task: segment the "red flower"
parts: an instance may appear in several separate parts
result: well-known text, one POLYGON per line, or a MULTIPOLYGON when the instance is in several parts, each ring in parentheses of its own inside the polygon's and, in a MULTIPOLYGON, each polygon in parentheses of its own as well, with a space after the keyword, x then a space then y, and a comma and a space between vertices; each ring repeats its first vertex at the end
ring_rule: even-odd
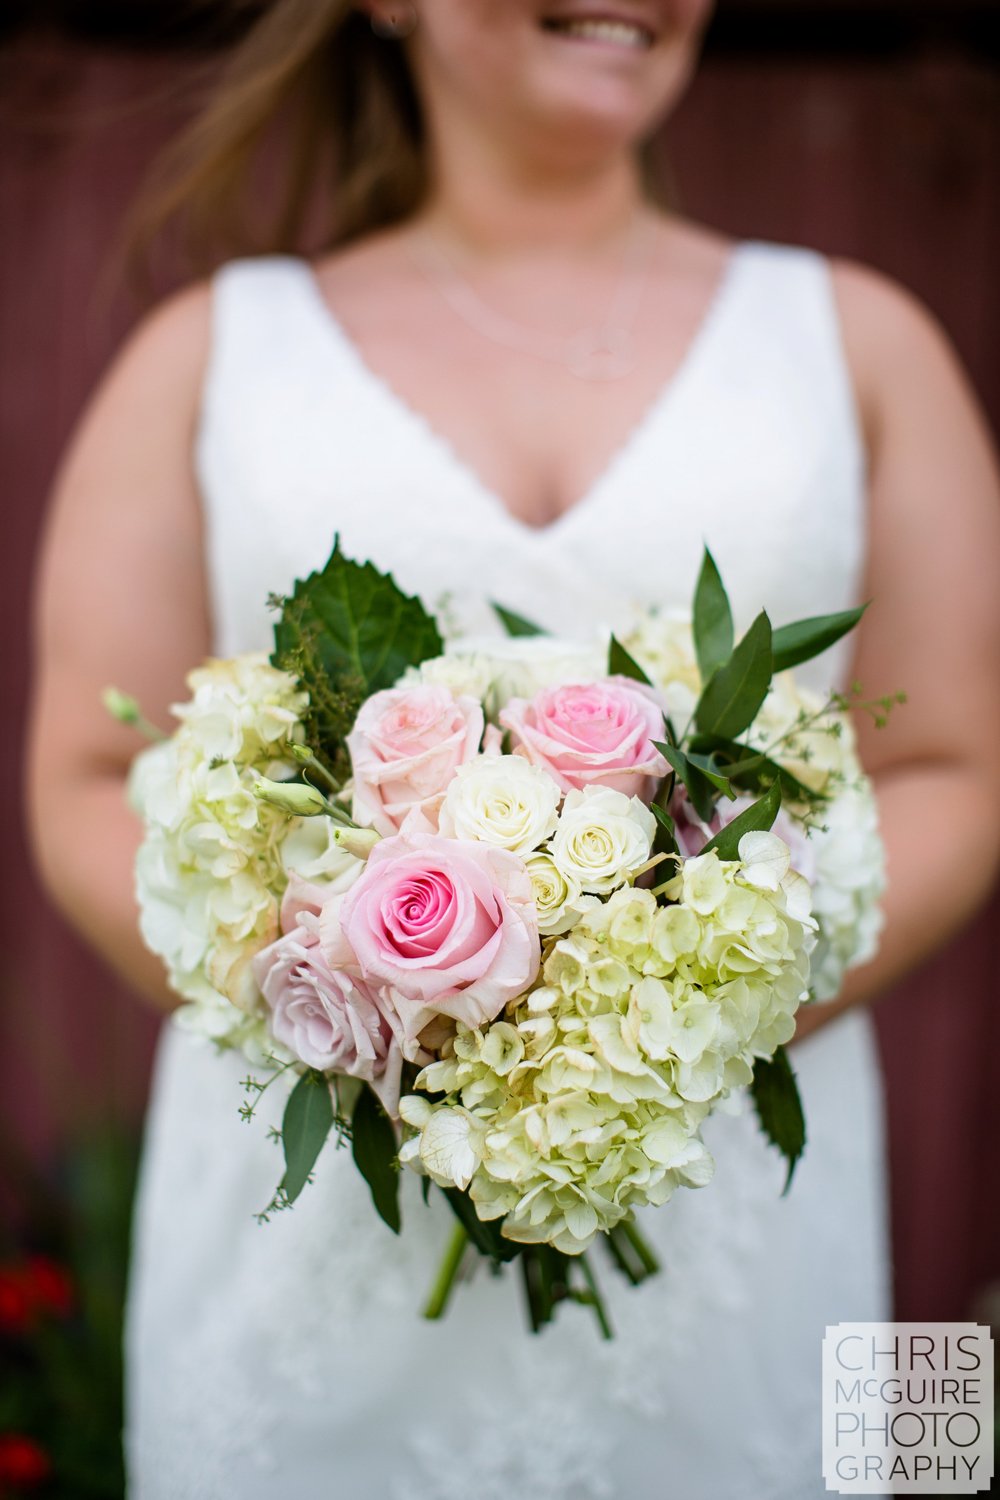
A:
POLYGON ((15 1335, 23 1334, 29 1326, 34 1308, 32 1300, 20 1269, 2 1268, 0 1272, 0 1334, 15 1335))
POLYGON ((47 1454, 33 1439, 18 1433, 0 1434, 0 1485, 17 1489, 26 1489, 42 1483, 51 1474, 51 1464, 47 1454))
POLYGON ((34 1306, 57 1317, 66 1317, 72 1312, 75 1300, 72 1280, 64 1267, 47 1256, 33 1255, 27 1258, 23 1274, 28 1296, 34 1306))

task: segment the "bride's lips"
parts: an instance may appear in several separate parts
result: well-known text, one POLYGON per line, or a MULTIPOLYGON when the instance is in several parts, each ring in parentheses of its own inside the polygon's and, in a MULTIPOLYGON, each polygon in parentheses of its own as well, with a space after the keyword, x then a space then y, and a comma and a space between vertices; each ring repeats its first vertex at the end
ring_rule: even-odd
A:
POLYGON ((655 28, 651 25, 647 14, 640 14, 633 9, 607 2, 591 4, 582 3, 578 2, 545 12, 539 19, 540 28, 550 35, 583 45, 609 47, 618 51, 645 51, 650 49, 657 39, 655 28))

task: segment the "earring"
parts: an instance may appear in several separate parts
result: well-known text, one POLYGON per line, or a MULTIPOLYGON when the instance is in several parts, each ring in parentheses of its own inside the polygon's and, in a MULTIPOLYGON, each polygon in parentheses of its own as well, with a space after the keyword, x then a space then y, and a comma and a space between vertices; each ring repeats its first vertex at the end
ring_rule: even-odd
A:
POLYGON ((412 3, 397 3, 384 17, 375 12, 371 16, 371 26, 374 33, 381 37, 389 39, 402 39, 412 34, 417 24, 417 11, 412 3))

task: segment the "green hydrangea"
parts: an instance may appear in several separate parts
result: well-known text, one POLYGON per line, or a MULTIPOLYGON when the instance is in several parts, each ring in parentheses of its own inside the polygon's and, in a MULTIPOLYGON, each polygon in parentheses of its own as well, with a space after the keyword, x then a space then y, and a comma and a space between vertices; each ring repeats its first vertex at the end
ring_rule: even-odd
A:
POLYGON ((721 861, 714 851, 687 861, 661 891, 671 903, 665 906, 648 890, 625 887, 582 916, 571 932, 550 946, 539 983, 490 1026, 474 1030, 459 1025, 439 1060, 422 1070, 416 1086, 443 1098, 408 1096, 400 1111, 415 1133, 405 1142, 400 1157, 444 1186, 467 1187, 481 1219, 504 1218, 503 1234, 519 1242, 549 1241, 568 1254, 582 1253, 598 1231, 610 1229, 639 1205, 664 1203, 679 1185, 701 1186, 710 1180, 714 1164, 698 1133, 703 1119, 727 1092, 750 1081, 754 1056, 768 1056, 793 1033, 795 1010, 805 993, 813 931, 807 882, 789 870, 787 846, 770 834, 747 834, 740 844, 740 861, 721 861))

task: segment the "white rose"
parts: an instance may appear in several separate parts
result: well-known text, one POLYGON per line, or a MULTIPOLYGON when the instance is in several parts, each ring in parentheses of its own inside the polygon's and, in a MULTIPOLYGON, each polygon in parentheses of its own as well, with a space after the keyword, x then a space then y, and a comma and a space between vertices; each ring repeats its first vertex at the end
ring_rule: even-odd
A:
POLYGON ((557 824, 560 787, 548 773, 517 755, 479 756, 458 767, 447 789, 439 818, 439 829, 445 836, 481 841, 524 855, 531 853, 551 835, 557 824))
POLYGON ((589 786, 567 794, 551 847, 553 860, 564 877, 584 891, 600 894, 607 893, 622 884, 648 860, 656 828, 655 817, 641 800, 605 787, 589 786))
POLYGON ((537 911, 539 932, 544 936, 558 935, 568 931, 585 911, 599 904, 595 896, 583 895, 578 884, 561 871, 548 851, 541 850, 528 856, 525 862, 531 881, 537 911))

